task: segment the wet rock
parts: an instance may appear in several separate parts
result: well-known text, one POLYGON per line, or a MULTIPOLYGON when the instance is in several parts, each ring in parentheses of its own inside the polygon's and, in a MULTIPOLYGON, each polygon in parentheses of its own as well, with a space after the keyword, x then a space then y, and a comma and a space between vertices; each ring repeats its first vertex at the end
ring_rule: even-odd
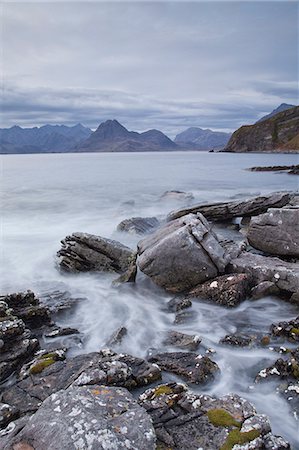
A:
POLYGON ((264 446, 265 450, 282 450, 287 449, 287 450, 291 449, 290 444, 284 439, 280 436, 276 436, 271 433, 268 433, 264 438, 264 446))
POLYGON ((170 191, 165 191, 160 198, 161 200, 176 201, 189 201, 194 199, 193 193, 175 190, 168 190, 170 191))
POLYGON ((80 297, 73 297, 68 291, 55 290, 51 291, 44 292, 41 296, 42 303, 45 303, 51 314, 56 314, 74 308, 77 304, 86 300, 86 298, 80 297))
POLYGON ((125 272, 112 282, 112 285, 116 287, 124 283, 134 283, 136 279, 137 273, 137 265, 136 261, 137 257, 137 253, 134 253, 134 255, 132 255, 131 260, 127 269, 125 272))
POLYGON ((234 334, 230 335, 227 335, 223 338, 220 341, 221 344, 236 346, 241 347, 245 347, 249 346, 253 344, 255 340, 255 338, 251 336, 239 334, 234 334))
POLYGON ((127 328, 123 326, 121 326, 112 334, 108 341, 106 345, 109 347, 110 346, 114 346, 120 344, 125 336, 127 335, 127 328))
POLYGON ((184 298, 174 297, 174 298, 170 300, 167 304, 168 310, 172 312, 178 312, 183 310, 192 306, 192 301, 188 298, 184 298))
POLYGON ((92 387, 72 387, 52 395, 44 401, 39 409, 25 426, 3 450, 17 449, 16 445, 33 445, 33 448, 40 450, 48 450, 50 442, 51 450, 72 450, 76 448, 100 450, 127 448, 134 450, 155 450, 155 433, 150 418, 143 408, 137 403, 126 389, 113 387, 108 387, 96 385, 92 387), (53 432, 53 424, 55 424, 55 432, 53 432))
POLYGON ((149 362, 156 363, 163 370, 173 373, 182 377, 192 383, 203 384, 214 379, 219 371, 219 366, 208 357, 194 353, 180 352, 175 352, 173 353, 163 353, 157 354, 149 358, 149 362))
POLYGON ((131 233, 129 234, 134 234, 141 235, 149 233, 156 229, 159 225, 160 224, 159 220, 155 217, 134 217, 132 218, 123 220, 117 227, 117 231, 131 233))
POLYGON ((74 233, 61 241, 62 245, 61 249, 57 254, 59 258, 59 264, 62 269, 68 272, 75 272, 98 271, 124 273, 129 267, 131 262, 135 257, 133 250, 116 241, 86 233, 74 233))
POLYGON ((27 377, 7 388, 3 394, 3 401, 13 406, 17 406, 22 415, 36 411, 40 404, 44 400, 50 395, 62 389, 68 388, 71 384, 79 386, 99 384, 123 386, 129 389, 149 384, 161 378, 161 372, 158 367, 149 363, 143 359, 124 354, 118 354, 110 350, 104 350, 98 353, 92 353, 62 360, 58 360, 39 371, 34 371, 27 377))
POLYGON ((71 335, 75 334, 79 334, 79 332, 77 329, 68 327, 66 328, 55 328, 54 330, 49 332, 45 334, 45 337, 50 338, 54 338, 58 337, 71 335))
POLYGON ((195 216, 191 214, 183 218, 176 220, 163 226, 153 234, 140 241, 138 245, 138 263, 140 270, 150 277, 158 285, 172 292, 180 292, 188 290, 200 283, 217 276, 219 272, 223 272, 227 262, 225 259, 225 253, 216 236, 211 230, 209 224, 202 215, 195 216))
POLYGON ((290 380, 298 380, 299 376, 299 348, 290 351, 287 355, 287 359, 280 358, 271 366, 261 370, 256 377, 255 380, 256 383, 260 382, 264 380, 273 380, 279 381, 280 379, 285 380, 285 379, 290 380))
POLYGON ((206 219, 213 221, 222 221, 236 217, 253 216, 261 214, 265 212, 270 208, 280 208, 286 205, 292 199, 292 194, 286 193, 275 193, 267 195, 252 198, 247 200, 219 203, 194 205, 190 207, 171 212, 167 217, 168 221, 174 220, 191 213, 195 214, 199 213, 203 214, 206 219))
POLYGON ((168 345, 170 345, 181 349, 194 351, 198 348, 201 341, 201 340, 200 336, 196 335, 190 335, 175 331, 169 331, 166 338, 164 339, 163 344, 168 345))
POLYGON ((144 392, 139 398, 139 402, 151 416, 157 437, 157 448, 165 450, 170 448, 174 450, 194 450, 203 449, 208 450, 237 448, 238 444, 248 445, 255 443, 260 440, 261 447, 249 447, 255 450, 264 446, 265 441, 274 437, 269 431, 269 422, 265 416, 257 415, 253 406, 247 401, 238 396, 233 394, 218 398, 191 393, 184 385, 172 383, 157 386, 144 392), (250 431, 241 431, 242 425, 250 431))
POLYGON ((289 300, 292 303, 299 304, 299 292, 296 292, 292 294, 289 300))
POLYGON ((18 409, 9 405, 5 403, 0 403, 0 429, 5 428, 9 422, 18 418, 19 413, 18 409))
POLYGON ((299 292, 299 263, 295 263, 287 262, 275 257, 268 257, 252 253, 244 252, 237 258, 231 260, 227 267, 227 271, 230 272, 246 273, 250 278, 254 286, 264 281, 269 281, 274 283, 279 289, 291 292, 299 292))
POLYGON ((36 353, 36 357, 34 359, 23 366, 20 372, 20 378, 23 379, 31 375, 35 375, 40 374, 48 367, 52 365, 56 362, 65 360, 66 349, 59 349, 55 350, 51 350, 49 353, 47 350, 41 350, 36 353))
POLYGON ((189 292, 188 296, 210 300, 217 304, 229 307, 234 307, 242 301, 246 299, 250 291, 250 280, 247 274, 233 274, 220 276, 211 281, 206 282, 195 287, 189 292))
POLYGON ((299 381, 293 381, 288 383, 280 384, 278 388, 278 392, 287 400, 288 404, 292 411, 294 416, 295 420, 299 421, 299 381))
POLYGON ((191 310, 192 311, 187 311, 183 310, 176 313, 174 323, 175 324, 179 325, 180 324, 184 324, 195 320, 197 316, 197 314, 195 311, 191 310))
POLYGON ((298 317, 292 320, 279 322, 278 324, 272 324, 270 328, 270 333, 275 337, 282 337, 286 338, 291 342, 299 342, 299 315, 298 317))
POLYGON ((279 290, 275 283, 270 281, 263 281, 257 285, 252 288, 251 293, 251 297, 256 300, 270 295, 278 295, 280 291, 279 290))
POLYGON ((288 256, 299 257, 299 208, 283 208, 279 209, 270 209, 265 213, 251 219, 247 236, 250 245, 256 248, 272 255, 283 256, 288 256))

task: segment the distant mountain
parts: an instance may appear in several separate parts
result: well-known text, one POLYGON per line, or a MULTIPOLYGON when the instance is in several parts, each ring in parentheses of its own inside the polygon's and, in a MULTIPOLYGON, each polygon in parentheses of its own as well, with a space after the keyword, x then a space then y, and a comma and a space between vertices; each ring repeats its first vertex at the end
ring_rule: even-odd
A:
POLYGON ((72 127, 70 127, 63 125, 46 125, 41 127, 27 128, 23 128, 16 126, 6 129, 0 129, 0 153, 36 153, 59 152, 66 152, 71 150, 74 146, 88 138, 92 132, 90 129, 79 124, 72 127))
POLYGON ((73 151, 80 152, 131 152, 154 151, 167 151, 178 150, 180 149, 174 142, 161 132, 157 130, 151 130, 141 133, 128 130, 116 120, 108 120, 100 124, 96 131, 91 134, 86 140, 75 147, 73 151))
POLYGON ((293 108, 297 105, 285 104, 287 103, 283 103, 280 105, 270 113, 266 115, 259 119, 256 123, 266 120, 272 117, 278 113, 282 112, 291 108, 293 108))
POLYGON ((232 136, 224 150, 226 152, 274 152, 278 153, 287 152, 299 153, 299 105, 276 114, 267 119, 260 121, 253 125, 242 126, 234 132, 232 136))
POLYGON ((230 133, 220 132, 213 131, 209 129, 204 129, 197 127, 191 127, 177 135, 174 142, 182 146, 186 146, 191 149, 204 150, 220 149, 224 148, 229 140, 231 135, 230 133))

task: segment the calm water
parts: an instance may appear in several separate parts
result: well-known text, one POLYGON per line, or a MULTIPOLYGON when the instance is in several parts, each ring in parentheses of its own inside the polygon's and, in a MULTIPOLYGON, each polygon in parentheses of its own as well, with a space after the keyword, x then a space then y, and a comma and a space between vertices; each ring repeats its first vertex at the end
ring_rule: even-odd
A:
POLYGON ((83 231, 117 239, 133 247, 139 239, 115 233, 116 226, 122 219, 134 216, 162 216, 171 210, 186 204, 180 202, 166 201, 159 198, 167 190, 181 190, 193 193, 194 199, 191 203, 242 198, 280 190, 298 190, 298 177, 286 174, 248 172, 246 168, 258 165, 298 164, 298 155, 242 155, 181 152, 180 153, 15 155, 1 156, 1 209, 2 213, 1 252, 1 292, 31 289, 40 295, 55 289, 65 290, 77 297, 85 297, 71 316, 58 319, 62 324, 78 328, 82 333, 82 342, 65 341, 73 354, 98 350, 117 327, 124 324, 128 329, 128 335, 118 349, 136 355, 145 356, 150 348, 163 349, 162 341, 166 331, 173 329, 201 335, 203 345, 217 350, 212 357, 219 365, 222 371, 219 380, 203 390, 217 395, 236 392, 253 401, 258 410, 270 416, 274 432, 296 442, 299 423, 289 414, 288 405, 269 389, 251 389, 254 377, 260 369, 277 358, 277 354, 268 350, 246 350, 222 348, 217 344, 220 338, 237 330, 247 332, 267 332, 272 322, 292 318, 299 314, 298 308, 269 297, 257 302, 247 301, 234 310, 228 310, 205 303, 194 303, 195 318, 187 324, 173 325, 174 315, 165 311, 165 304, 171 298, 139 273, 136 286, 124 286, 119 290, 111 288, 112 276, 103 274, 67 276, 57 270, 55 255, 60 246, 60 240, 75 231, 83 231))

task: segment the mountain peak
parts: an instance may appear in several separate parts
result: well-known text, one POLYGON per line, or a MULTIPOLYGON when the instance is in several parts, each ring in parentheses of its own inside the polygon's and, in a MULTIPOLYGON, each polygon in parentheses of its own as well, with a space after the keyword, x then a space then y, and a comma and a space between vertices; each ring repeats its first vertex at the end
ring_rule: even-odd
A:
POLYGON ((115 139, 115 138, 127 136, 130 132, 122 125, 115 119, 112 120, 110 119, 106 121, 101 123, 97 129, 94 134, 98 137, 100 137, 103 139, 108 140, 115 139))

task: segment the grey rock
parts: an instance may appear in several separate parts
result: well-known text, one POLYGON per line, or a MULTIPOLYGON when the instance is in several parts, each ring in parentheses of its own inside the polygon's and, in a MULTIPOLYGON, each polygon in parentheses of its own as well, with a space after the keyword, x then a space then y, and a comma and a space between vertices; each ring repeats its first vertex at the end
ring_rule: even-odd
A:
POLYGON ((287 208, 273 209, 271 208, 265 213, 251 219, 247 236, 250 245, 256 248, 272 255, 299 257, 299 208, 285 209, 287 208))
POLYGON ((96 385, 92 387, 71 387, 53 394, 45 400, 38 410, 30 419, 25 426, 4 449, 17 448, 17 444, 30 445, 39 450, 49 450, 49 443, 52 450, 92 449, 97 450, 117 449, 155 450, 155 433, 150 418, 143 408, 136 402, 128 391, 122 388, 101 386, 96 385))
POLYGON ((163 344, 172 346, 185 350, 189 350, 194 351, 198 348, 201 341, 201 340, 200 336, 196 335, 190 335, 183 333, 175 331, 169 331, 167 334, 166 338, 164 339, 163 344))
POLYGON ((268 367, 261 370, 256 376, 255 380, 256 384, 265 380, 278 381, 282 380, 295 381, 298 379, 299 371, 299 346, 298 348, 290 351, 287 355, 287 359, 279 358, 275 363, 268 367))
POLYGON ((0 429, 5 428, 9 422, 18 418, 19 412, 17 408, 9 405, 5 403, 0 403, 0 429))
POLYGON ((268 281, 263 281, 257 285, 252 288, 251 293, 251 297, 256 300, 266 296, 273 295, 278 295, 280 291, 274 282, 268 281))
POLYGON ((272 281, 279 289, 291 292, 299 292, 299 263, 293 263, 284 261, 276 257, 265 256, 247 252, 244 252, 237 258, 231 260, 227 268, 227 272, 235 272, 248 274, 252 281, 253 286, 265 281, 272 281))
POLYGON ((257 414, 249 418, 244 421, 240 430, 242 432, 248 432, 253 430, 257 430, 261 432, 261 434, 265 435, 271 431, 271 428, 269 420, 267 416, 263 414, 257 414))
POLYGON ((264 438, 264 444, 265 450, 278 450, 291 449, 290 445, 285 439, 280 436, 276 436, 271 433, 268 433, 264 438))
POLYGON ((270 208, 280 208, 286 205, 291 200, 292 194, 286 193, 278 193, 280 192, 271 194, 252 198, 247 200, 208 204, 204 204, 194 205, 190 207, 171 212, 167 217, 167 221, 171 221, 191 213, 202 213, 206 219, 214 221, 222 221, 236 217, 253 216, 261 214, 265 212, 270 208))
POLYGON ((170 300, 167 304, 168 310, 172 312, 178 312, 183 310, 192 306, 192 301, 188 298, 184 298, 174 297, 174 298, 170 300))
POLYGON ((163 193, 160 198, 161 200, 176 201, 189 201, 194 199, 193 193, 175 190, 168 190, 163 193))
POLYGON ((149 358, 149 362, 156 363, 163 370, 173 373, 182 377, 192 383, 199 384, 203 384, 214 379, 219 371, 218 365, 209 358, 209 357, 190 352, 176 352, 172 353, 163 353, 157 354, 149 358))
POLYGON ((299 315, 298 317, 293 319, 289 321, 282 321, 276 324, 272 324, 270 328, 270 332, 272 336, 276 337, 280 337, 288 339, 291 342, 299 342, 299 315))
POLYGON ((228 275, 223 275, 214 279, 213 281, 209 281, 199 285, 192 289, 188 294, 190 297, 206 299, 210 300, 217 304, 228 307, 233 307, 237 305, 247 297, 250 291, 250 280, 248 275, 242 273, 232 274, 228 275))
POLYGON ((296 419, 298 420, 299 414, 299 381, 294 381, 290 382, 281 384, 278 388, 278 392, 287 400, 289 407, 292 411, 295 418, 296 419))
POLYGON ((190 214, 190 215, 167 224, 162 227, 153 234, 145 238, 138 243, 138 265, 141 271, 150 277, 158 285, 172 292, 180 292, 188 290, 200 283, 217 276, 219 272, 223 272, 227 262, 225 259, 225 253, 216 236, 211 230, 209 224, 203 216, 190 214))
POLYGON ((117 227, 117 231, 124 232, 126 232, 132 234, 142 235, 151 232, 158 227, 160 223, 158 219, 155 217, 134 217, 132 218, 123 220, 117 227))
POLYGON ((234 334, 230 335, 227 335, 223 338, 220 341, 221 344, 236 346, 241 347, 245 347, 249 346, 253 343, 255 339, 251 336, 244 335, 240 334, 234 334))
POLYGON ((135 253, 131 256, 130 261, 128 267, 124 273, 120 275, 117 279, 113 280, 112 285, 116 287, 124 283, 134 283, 136 279, 137 273, 137 265, 136 261, 137 257, 137 253, 135 253))
POLYGON ((50 338, 54 338, 58 337, 71 335, 75 334, 79 334, 79 332, 77 329, 68 327, 66 328, 56 328, 53 330, 45 334, 45 337, 50 338))
POLYGON ((193 310, 189 311, 181 310, 182 311, 178 311, 175 316, 174 324, 183 324, 187 323, 191 321, 195 321, 197 317, 197 312, 193 310))
POLYGON ((131 262, 135 257, 133 250, 116 241, 86 233, 74 233, 61 241, 62 247, 58 254, 60 267, 64 270, 68 272, 104 271, 122 273, 126 271, 129 267, 131 262))
POLYGON ((123 326, 121 326, 112 334, 107 343, 107 346, 114 346, 120 344, 125 336, 127 335, 127 328, 123 326))

